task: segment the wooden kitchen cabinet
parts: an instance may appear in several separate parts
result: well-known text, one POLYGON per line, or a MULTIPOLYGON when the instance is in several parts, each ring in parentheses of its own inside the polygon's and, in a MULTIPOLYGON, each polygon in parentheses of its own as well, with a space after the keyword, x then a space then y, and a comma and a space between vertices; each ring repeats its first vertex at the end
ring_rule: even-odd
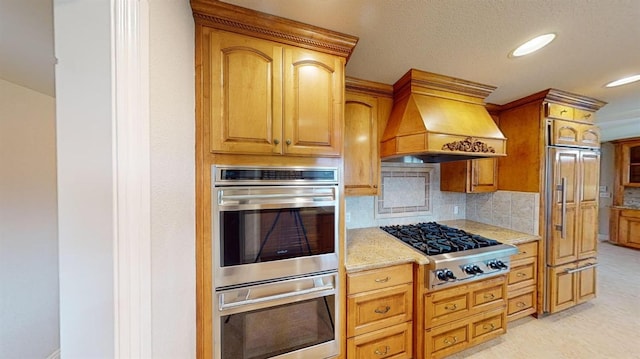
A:
POLYGON ((347 348, 348 358, 411 358, 413 341, 412 330, 413 302, 413 270, 412 263, 347 274, 347 348))
POLYGON ((634 248, 640 248, 640 207, 634 206, 632 201, 625 197, 625 192, 640 191, 640 138, 637 137, 628 139, 613 141, 615 148, 615 178, 613 186, 613 205, 610 210, 609 229, 609 241, 624 246, 634 248))
POLYGON ((344 58, 225 31, 202 27, 203 75, 205 82, 203 104, 204 116, 209 119, 211 151, 215 153, 307 155, 320 156, 340 156, 342 146, 344 66, 344 58))
POLYGON ((349 196, 368 195, 378 195, 379 191, 380 172, 379 139, 384 129, 391 110, 392 103, 393 87, 389 85, 347 77, 346 81, 345 104, 344 157, 345 194, 349 196))
POLYGON ((507 312, 507 296, 506 275, 432 292, 426 292, 424 300, 424 348, 425 358, 438 359, 493 338, 506 332, 507 312))
POLYGON ((507 310, 507 320, 512 321, 536 313, 537 309, 536 301, 537 297, 538 267, 538 241, 517 244, 518 253, 511 257, 511 268, 508 275, 507 284, 508 299, 507 310))
POLYGON ((495 192, 497 189, 497 160, 493 158, 488 158, 484 159, 479 159, 462 161, 444 162, 440 164, 441 175, 440 176, 440 190, 445 191, 471 193, 495 192))
POLYGON ((610 241, 623 246, 640 249, 640 210, 636 209, 620 208, 612 208, 610 218, 610 241))

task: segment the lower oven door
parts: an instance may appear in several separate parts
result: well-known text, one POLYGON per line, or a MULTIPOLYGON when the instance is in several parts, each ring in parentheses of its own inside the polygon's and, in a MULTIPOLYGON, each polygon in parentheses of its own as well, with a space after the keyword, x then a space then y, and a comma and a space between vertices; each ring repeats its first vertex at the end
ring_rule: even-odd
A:
POLYGON ((326 358, 338 355, 339 350, 336 318, 339 318, 340 306, 337 293, 337 272, 332 272, 256 285, 235 288, 215 292, 213 331, 214 359, 227 359, 292 358, 326 358))

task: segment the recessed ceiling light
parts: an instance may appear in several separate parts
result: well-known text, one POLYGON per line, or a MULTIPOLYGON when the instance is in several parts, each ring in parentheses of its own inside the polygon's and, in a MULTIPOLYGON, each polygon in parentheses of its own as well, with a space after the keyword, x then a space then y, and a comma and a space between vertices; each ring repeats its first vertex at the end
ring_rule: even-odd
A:
POLYGON ((605 87, 614 87, 623 85, 634 82, 640 80, 640 74, 636 75, 630 76, 613 81, 605 85, 605 87))
POLYGON ((547 45, 555 39, 556 35, 555 33, 550 33, 548 34, 541 35, 530 40, 521 45, 510 53, 508 57, 518 57, 526 55, 536 51, 547 45))

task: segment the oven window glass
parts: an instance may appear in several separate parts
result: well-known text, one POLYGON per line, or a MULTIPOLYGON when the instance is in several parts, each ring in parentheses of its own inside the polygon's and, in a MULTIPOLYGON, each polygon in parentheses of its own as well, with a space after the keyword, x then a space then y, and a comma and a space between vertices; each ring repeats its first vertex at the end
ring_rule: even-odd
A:
POLYGON ((290 258, 311 256, 335 252, 335 218, 334 207, 315 207, 226 211, 220 212, 221 234, 221 263, 223 267, 244 264, 256 263, 280 260, 290 258))
POLYGON ((267 358, 330 341, 335 339, 335 306, 335 296, 331 295, 314 299, 221 317, 221 357, 227 359, 256 359, 267 358))

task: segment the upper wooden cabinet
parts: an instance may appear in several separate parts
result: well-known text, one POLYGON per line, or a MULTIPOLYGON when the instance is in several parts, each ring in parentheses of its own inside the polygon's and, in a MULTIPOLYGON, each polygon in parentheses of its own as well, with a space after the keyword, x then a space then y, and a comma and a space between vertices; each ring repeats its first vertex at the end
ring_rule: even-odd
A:
POLYGON ((205 115, 210 121, 210 137, 211 151, 217 153, 274 154, 333 156, 341 155, 343 118, 342 111, 342 89, 344 85, 344 58, 292 47, 269 41, 204 27, 202 34, 210 46, 203 46, 205 58, 210 60, 210 66, 204 66, 205 72, 203 76, 210 87, 210 99, 204 107, 205 115))
POLYGON ((336 157, 342 154, 343 143, 344 65, 358 38, 215 1, 191 1, 196 23, 196 53, 197 115, 202 117, 201 129, 208 139, 209 153, 250 154, 336 157))
POLYGON ((472 193, 495 192, 497 189, 497 163, 496 159, 490 158, 485 159, 480 159, 463 161, 447 162, 441 163, 440 190, 446 191, 472 193))
POLYGON ((640 139, 627 142, 622 142, 618 144, 619 148, 620 156, 621 185, 625 186, 632 187, 640 187, 640 139))
POLYGON ((393 90, 391 85, 383 84, 347 77, 346 82, 345 105, 344 154, 344 166, 345 192, 347 196, 366 195, 377 195, 379 190, 380 159, 379 154, 379 139, 387 121, 392 105, 392 96, 393 90))

